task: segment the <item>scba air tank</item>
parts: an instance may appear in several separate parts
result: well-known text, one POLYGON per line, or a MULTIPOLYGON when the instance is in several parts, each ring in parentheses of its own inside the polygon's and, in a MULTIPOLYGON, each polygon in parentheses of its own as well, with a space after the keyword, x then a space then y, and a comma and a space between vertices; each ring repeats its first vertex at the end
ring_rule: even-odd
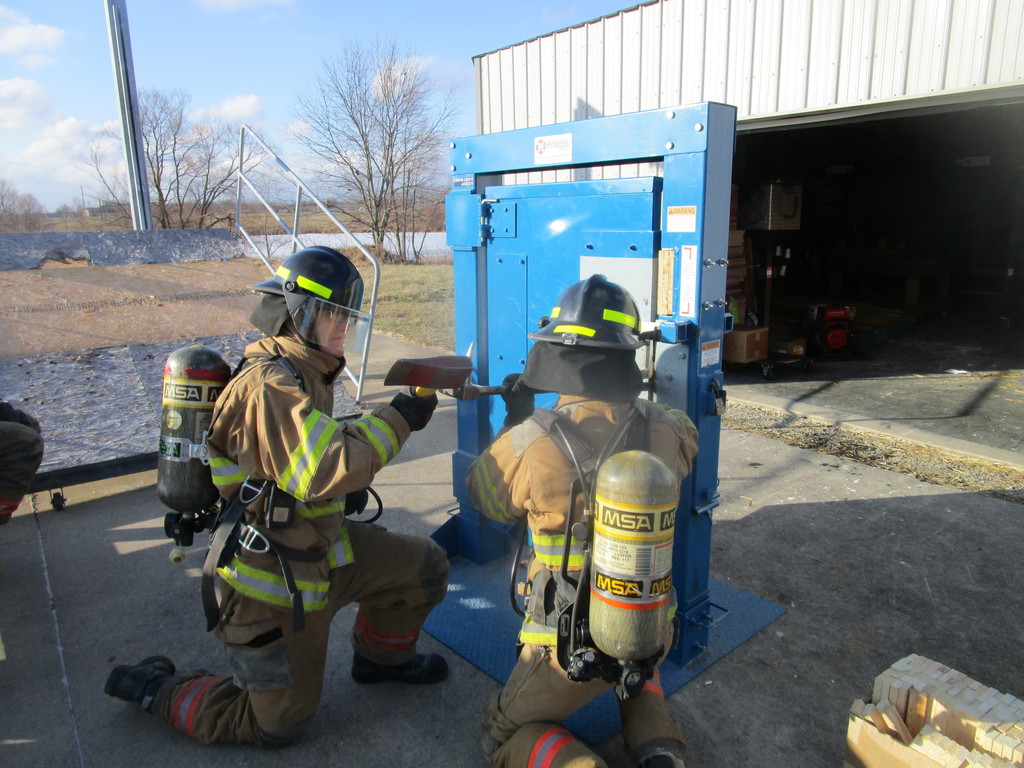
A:
POLYGON ((181 514, 193 514, 209 508, 217 501, 218 493, 212 481, 204 437, 210 425, 215 401, 231 377, 231 367, 217 351, 202 345, 192 345, 178 349, 168 357, 164 371, 157 482, 158 494, 162 503, 181 514))
POLYGON ((673 594, 671 569, 675 514, 679 499, 679 482, 675 474, 661 459, 646 451, 632 450, 613 455, 599 468, 595 491, 590 612, 590 631, 597 648, 615 659, 638 661, 648 659, 661 649, 670 619, 668 611, 673 594))

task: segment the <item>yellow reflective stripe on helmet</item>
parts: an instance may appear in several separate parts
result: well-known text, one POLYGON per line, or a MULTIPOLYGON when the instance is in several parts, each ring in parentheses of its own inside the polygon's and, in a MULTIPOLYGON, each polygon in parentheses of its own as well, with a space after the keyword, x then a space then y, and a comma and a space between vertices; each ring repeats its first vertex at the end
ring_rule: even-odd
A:
POLYGON ((332 290, 310 279, 300 275, 296 279, 296 283, 302 288, 325 298, 330 298, 332 294, 332 290))
POLYGON ((354 553, 351 542, 347 526, 343 525, 336 540, 331 550, 328 551, 328 564, 330 568, 346 565, 355 561, 354 553))
POLYGON ((221 457, 210 457, 210 467, 212 480, 215 486, 219 488, 224 487, 243 482, 247 476, 236 463, 227 458, 221 457))
POLYGON ((382 418, 370 415, 356 420, 351 423, 362 431, 364 435, 377 452, 383 466, 396 456, 400 448, 397 435, 392 427, 382 418))
POLYGON ((481 510, 487 517, 502 522, 511 522, 515 520, 515 516, 509 513, 499 501, 497 491, 492 482, 484 461, 478 461, 473 473, 482 490, 482 500, 486 506, 486 510, 481 510))
MULTIPOLYGON (((262 602, 287 608, 291 606, 291 600, 283 576, 256 569, 243 563, 236 555, 228 565, 217 569, 218 574, 235 589, 245 595, 262 602)), ((321 609, 326 606, 329 581, 316 581, 295 580, 301 595, 305 612, 321 609)))
POLYGON ((551 315, 551 319, 555 319, 560 316, 561 307, 556 305, 552 310, 551 315))
POLYGON ((329 443, 331 438, 339 426, 337 422, 322 412, 313 409, 301 427, 303 441, 291 453, 288 469, 281 475, 280 482, 284 489, 298 499, 305 499, 320 460, 329 443))
MULTIPOLYGON (((557 569, 561 568, 563 556, 565 539, 564 535, 544 535, 534 534, 533 539, 534 551, 537 558, 550 568, 557 569)), ((583 546, 573 536, 570 540, 569 557, 568 567, 582 567, 584 559, 583 546)))
POLYGON ((575 333, 586 336, 591 337, 596 335, 596 331, 597 330, 581 326, 573 325, 560 325, 553 328, 553 333, 575 333))
POLYGON ((282 265, 277 268, 275 275, 283 279, 287 279, 291 276, 291 271, 287 268, 282 265))
POLYGON ((623 324, 631 328, 636 328, 636 318, 628 314, 609 309, 605 309, 603 312, 603 319, 623 324))
POLYGON ((537 645, 548 645, 553 646, 557 644, 557 633, 555 628, 534 622, 528 616, 524 621, 519 634, 519 638, 521 642, 537 645))

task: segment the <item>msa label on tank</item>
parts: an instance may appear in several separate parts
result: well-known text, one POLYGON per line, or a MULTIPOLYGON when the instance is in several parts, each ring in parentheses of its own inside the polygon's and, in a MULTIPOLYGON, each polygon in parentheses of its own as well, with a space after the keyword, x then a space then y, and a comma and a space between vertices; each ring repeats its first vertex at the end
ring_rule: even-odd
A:
POLYGON ((573 138, 572 133, 565 133, 555 135, 541 136, 534 138, 534 164, 548 164, 546 165, 568 163, 572 161, 572 150, 573 138))
POLYGON ((596 571, 592 581, 592 590, 619 599, 640 602, 656 601, 660 603, 672 590, 672 579, 671 574, 655 578, 636 578, 623 576, 619 574, 596 571))
POLYGON ((186 379, 164 379, 162 405, 189 408, 211 407, 224 388, 224 384, 211 384, 206 382, 186 379))
POLYGON ((628 509, 612 504, 598 496, 595 511, 594 525, 595 529, 593 560, 596 569, 631 576, 646 576, 668 572, 671 568, 673 535, 677 502, 659 508, 637 509, 628 509))

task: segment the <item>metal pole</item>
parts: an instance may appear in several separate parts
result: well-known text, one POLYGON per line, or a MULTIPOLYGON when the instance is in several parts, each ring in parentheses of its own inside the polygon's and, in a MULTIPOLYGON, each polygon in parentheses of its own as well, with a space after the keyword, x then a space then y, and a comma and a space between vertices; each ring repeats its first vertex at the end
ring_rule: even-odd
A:
POLYGON ((134 73, 129 30, 126 0, 104 0, 108 26, 108 33, 111 47, 114 76, 118 96, 129 185, 130 204, 134 230, 149 230, 153 229, 145 158, 134 73))

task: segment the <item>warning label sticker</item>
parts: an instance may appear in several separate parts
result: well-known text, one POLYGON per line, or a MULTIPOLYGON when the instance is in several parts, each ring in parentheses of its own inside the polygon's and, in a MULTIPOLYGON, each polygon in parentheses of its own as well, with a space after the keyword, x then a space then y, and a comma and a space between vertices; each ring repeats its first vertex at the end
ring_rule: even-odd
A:
POLYGON ((696 317, 697 309, 698 246, 682 246, 680 250, 679 289, 679 315, 686 317, 696 317))
POLYGON ((697 206, 693 205, 689 206, 669 206, 667 210, 666 231, 673 232, 684 232, 691 233, 696 232, 697 226, 697 206))
POLYGON ((712 341, 703 343, 701 347, 701 353, 700 368, 712 366, 717 366, 721 360, 721 340, 712 341))

